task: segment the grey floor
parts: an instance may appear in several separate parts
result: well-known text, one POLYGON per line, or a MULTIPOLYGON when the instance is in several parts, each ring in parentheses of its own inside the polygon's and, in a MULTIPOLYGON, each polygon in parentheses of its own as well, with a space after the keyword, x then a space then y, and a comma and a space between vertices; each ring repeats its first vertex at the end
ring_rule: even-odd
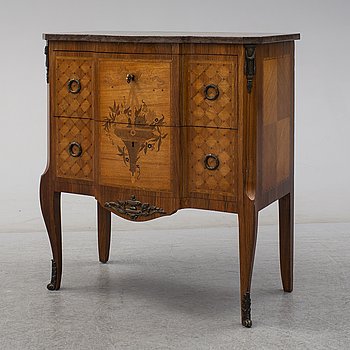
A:
POLYGON ((277 226, 260 226, 252 289, 252 306, 253 328, 245 329, 240 325, 239 306, 239 274, 237 236, 237 227, 210 225, 206 228, 176 225, 174 220, 164 218, 158 221, 137 224, 122 222, 119 229, 114 225, 110 263, 104 265, 97 262, 96 237, 94 232, 64 232, 64 266, 62 288, 57 292, 48 292, 46 285, 50 278, 50 254, 46 233, 0 233, 0 349, 233 349, 350 349, 350 251, 350 224, 296 225, 295 290, 291 295, 281 291, 278 260, 277 226))

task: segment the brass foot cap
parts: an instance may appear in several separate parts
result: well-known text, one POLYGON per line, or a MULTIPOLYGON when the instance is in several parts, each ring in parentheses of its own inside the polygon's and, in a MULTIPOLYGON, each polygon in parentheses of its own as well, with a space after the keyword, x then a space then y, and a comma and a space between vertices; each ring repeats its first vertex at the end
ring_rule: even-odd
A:
POLYGON ((47 289, 51 291, 57 290, 56 289, 53 283, 49 283, 47 286, 47 289))
POLYGON ((252 321, 251 319, 247 319, 242 321, 242 325, 247 328, 251 328, 252 326, 252 321))

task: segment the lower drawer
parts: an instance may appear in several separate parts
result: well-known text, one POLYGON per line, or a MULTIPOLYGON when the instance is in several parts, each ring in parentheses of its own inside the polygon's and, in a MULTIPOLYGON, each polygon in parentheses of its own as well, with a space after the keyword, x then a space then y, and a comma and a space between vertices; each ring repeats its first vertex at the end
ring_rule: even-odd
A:
MULTIPOLYGON (((56 170, 56 177, 80 180, 94 181, 94 152, 95 144, 99 144, 99 184, 121 187, 132 190, 165 191, 178 198, 177 184, 181 178, 182 195, 179 197, 232 202, 236 201, 237 193, 237 130, 203 127, 182 127, 181 143, 182 147, 178 146, 180 128, 165 128, 161 147, 155 146, 155 151, 150 150, 145 154, 140 152, 136 159, 142 166, 142 172, 134 181, 130 173, 130 167, 114 148, 123 149, 123 143, 115 144, 119 139, 111 141, 101 129, 97 140, 94 136, 95 121, 88 119, 54 117, 53 122, 55 140, 53 140, 56 170), (175 150, 182 148, 182 155, 175 150), (177 164, 181 164, 178 172, 177 164)), ((97 122, 100 128, 104 125, 97 122)), ((136 146, 136 141, 130 143, 136 146)))
POLYGON ((80 180, 93 180, 93 158, 94 154, 93 139, 93 132, 94 122, 89 119, 84 119, 59 117, 57 118, 53 118, 56 139, 55 142, 56 168, 56 176, 80 180))
POLYGON ((235 201, 237 193, 237 131, 228 129, 223 129, 199 127, 191 127, 185 129, 187 155, 185 161, 185 181, 184 197, 190 197, 217 200, 222 200, 235 201))

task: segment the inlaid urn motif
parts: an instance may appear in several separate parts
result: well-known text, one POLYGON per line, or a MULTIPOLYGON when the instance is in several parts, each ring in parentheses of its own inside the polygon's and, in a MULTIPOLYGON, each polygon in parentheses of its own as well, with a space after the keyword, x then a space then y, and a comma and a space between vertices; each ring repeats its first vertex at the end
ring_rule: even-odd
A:
POLYGON ((131 174, 131 181, 134 182, 141 176, 141 168, 139 162, 141 156, 147 156, 147 152, 154 151, 158 152, 162 144, 162 140, 169 135, 163 132, 162 128, 165 124, 164 119, 164 115, 157 115, 157 113, 148 107, 144 100, 139 106, 132 106, 128 105, 124 102, 120 103, 114 101, 113 106, 109 106, 109 116, 104 119, 103 127, 110 141, 115 147, 117 151, 117 155, 123 158, 124 164, 128 167, 131 174), (122 147, 116 143, 116 139, 122 141, 123 145, 122 147))

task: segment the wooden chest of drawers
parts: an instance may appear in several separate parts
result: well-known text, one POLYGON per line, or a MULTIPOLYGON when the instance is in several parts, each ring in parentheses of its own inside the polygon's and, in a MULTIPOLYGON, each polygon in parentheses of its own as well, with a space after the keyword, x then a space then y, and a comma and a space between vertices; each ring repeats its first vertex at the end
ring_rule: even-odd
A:
POLYGON ((47 78, 49 89, 49 155, 47 168, 41 178, 40 193, 41 206, 53 253, 52 277, 47 289, 56 290, 60 288, 62 265, 60 205, 60 192, 67 192, 93 196, 97 199, 99 260, 106 263, 109 257, 111 212, 131 220, 148 220, 163 215, 169 215, 182 208, 198 208, 236 213, 239 215, 239 233, 242 322, 245 327, 251 327, 251 308, 250 289, 257 232, 258 211, 279 199, 281 272, 284 291, 291 292, 293 283, 293 195, 294 139, 294 40, 300 39, 298 34, 282 35, 237 35, 224 33, 208 36, 203 34, 121 33, 91 34, 46 34, 47 78))

